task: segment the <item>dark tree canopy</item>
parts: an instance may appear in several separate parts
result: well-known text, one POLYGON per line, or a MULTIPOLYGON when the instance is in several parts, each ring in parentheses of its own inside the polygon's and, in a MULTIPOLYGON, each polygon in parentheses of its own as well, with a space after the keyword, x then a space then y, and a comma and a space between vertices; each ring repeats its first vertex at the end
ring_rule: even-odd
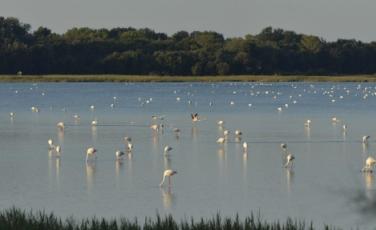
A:
POLYGON ((26 74, 138 74, 183 75, 276 74, 376 74, 376 42, 366 43, 360 41, 339 39, 334 42, 328 42, 317 36, 301 34, 290 31, 268 27, 262 30, 259 34, 233 38, 225 38, 222 34, 212 31, 195 31, 190 33, 185 31, 179 31, 170 36, 164 33, 159 33, 147 28, 137 29, 132 27, 107 29, 73 28, 62 34, 53 33, 49 28, 40 27, 34 31, 30 31, 31 27, 15 18, 8 18, 0 17, 0 74, 14 74, 20 71, 26 74))

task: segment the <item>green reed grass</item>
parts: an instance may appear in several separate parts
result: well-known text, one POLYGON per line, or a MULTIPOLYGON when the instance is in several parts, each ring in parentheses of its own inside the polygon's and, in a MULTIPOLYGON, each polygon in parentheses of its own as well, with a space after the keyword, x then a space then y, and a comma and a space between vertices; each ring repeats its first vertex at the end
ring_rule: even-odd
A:
MULTIPOLYGON (((137 219, 131 220, 125 218, 115 219, 108 219, 95 217, 79 220, 71 217, 64 220, 56 216, 52 213, 47 213, 43 211, 34 212, 32 211, 27 212, 14 207, 0 211, 0 229, 19 230, 142 230, 218 230, 307 230, 315 229, 312 223, 307 224, 303 221, 299 221, 289 218, 284 222, 277 221, 273 222, 263 221, 260 217, 256 217, 252 214, 251 216, 241 219, 237 216, 233 218, 223 217, 219 214, 211 218, 206 219, 202 218, 200 220, 188 219, 177 221, 170 215, 163 217, 157 214, 155 218, 145 218, 143 224, 139 223, 137 219)), ((319 229, 335 229, 326 225, 319 229)))
POLYGON ((252 75, 228 76, 159 76, 143 75, 145 76, 137 75, 0 75, 0 82, 230 82, 228 81, 235 82, 296 82, 300 81, 307 82, 376 82, 376 75, 364 75, 342 76, 299 76, 291 75, 293 76, 275 75, 262 75, 258 76, 252 75))

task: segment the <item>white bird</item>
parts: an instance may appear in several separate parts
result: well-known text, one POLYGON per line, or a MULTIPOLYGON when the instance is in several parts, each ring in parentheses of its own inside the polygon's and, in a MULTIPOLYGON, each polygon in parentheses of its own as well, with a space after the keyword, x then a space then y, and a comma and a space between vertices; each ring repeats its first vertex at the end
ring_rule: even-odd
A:
POLYGON ((372 173, 373 172, 373 168, 376 163, 376 160, 371 156, 370 156, 366 159, 365 164, 364 168, 363 166, 362 172, 368 172, 372 173))
POLYGON ((334 117, 331 118, 331 119, 333 123, 336 123, 340 120, 336 119, 338 118, 334 116, 334 117))
POLYGON ((368 139, 371 137, 367 135, 368 136, 363 136, 362 139, 362 143, 367 144, 368 143, 368 139))
POLYGON ((224 130, 223 132, 224 136, 228 136, 230 132, 229 130, 224 130))
POLYGON ((93 157, 94 155, 96 158, 96 154, 97 150, 95 148, 91 147, 89 147, 86 152, 86 162, 88 162, 89 157, 93 157))
POLYGON ((193 122, 195 122, 200 121, 198 113, 194 113, 196 114, 191 114, 192 123, 193 122))
POLYGON ((240 136, 242 135, 242 132, 239 130, 235 130, 235 135, 240 136))
POLYGON ((164 154, 167 155, 173 148, 167 145, 166 145, 164 149, 164 154))
POLYGON ((347 125, 345 123, 342 127, 342 129, 344 132, 347 131, 347 125))
POLYGON ((124 141, 129 142, 133 141, 132 140, 131 137, 125 136, 124 139, 124 141))
POLYGON ((127 152, 130 153, 132 152, 133 148, 133 144, 129 141, 127 144, 127 152))
POLYGON ((248 146, 247 142, 243 142, 243 151, 246 152, 248 148, 248 146))
POLYGON ((218 138, 216 142, 220 144, 223 144, 225 142, 225 138, 223 137, 219 137, 221 138, 218 138))
POLYGON ((52 139, 49 139, 48 142, 49 146, 49 150, 54 150, 56 148, 54 144, 53 143, 52 139))
POLYGON ((224 121, 222 120, 220 120, 216 123, 220 126, 224 125, 224 121))
POLYGON ((119 150, 118 150, 115 152, 116 160, 121 160, 125 155, 125 153, 119 150))
POLYGON ((55 149, 57 155, 60 156, 61 152, 61 148, 58 144, 55 149))
POLYGON ((31 108, 32 113, 33 112, 34 112, 38 113, 39 111, 39 109, 37 107, 33 106, 31 108))
POLYGON ((65 122, 59 122, 57 123, 57 127, 60 131, 64 131, 65 126, 64 123, 65 122))
POLYGON ((158 131, 159 127, 159 125, 155 124, 154 124, 150 126, 151 129, 157 131, 158 131))
POLYGON ((307 119, 309 120, 306 120, 305 124, 304 122, 305 127, 309 128, 311 123, 311 120, 307 119))
POLYGON ((80 118, 81 117, 77 114, 74 114, 73 117, 74 119, 79 120, 80 118))
POLYGON ((283 151, 286 151, 287 149, 287 144, 285 143, 281 143, 280 146, 283 151))
POLYGON ((286 163, 284 167, 286 168, 288 167, 292 167, 293 165, 293 161, 295 158, 293 154, 289 153, 286 157, 286 163))
POLYGON ((9 114, 12 119, 15 115, 15 113, 14 112, 10 112, 10 114, 9 114))
POLYGON ((96 108, 94 107, 96 106, 92 105, 90 107, 91 110, 94 110, 96 108))
POLYGON ((98 121, 96 119, 92 121, 91 124, 93 126, 97 126, 98 125, 98 121))
POLYGON ((168 181, 170 187, 171 183, 171 176, 175 175, 176 173, 177 175, 177 171, 175 171, 171 169, 168 169, 164 171, 162 180, 160 184, 158 185, 161 186, 165 183, 164 182, 166 177, 168 177, 169 180, 168 181))

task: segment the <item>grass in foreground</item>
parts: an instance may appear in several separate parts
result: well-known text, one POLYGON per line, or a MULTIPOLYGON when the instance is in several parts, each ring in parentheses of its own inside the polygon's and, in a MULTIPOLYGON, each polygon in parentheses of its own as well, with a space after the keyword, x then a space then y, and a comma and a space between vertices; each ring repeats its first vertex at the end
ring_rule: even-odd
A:
MULTIPOLYGON (((288 219, 284 223, 276 222, 270 223, 262 220, 258 217, 250 216, 241 221, 239 217, 231 218, 222 218, 219 213, 215 217, 208 219, 200 219, 198 222, 193 219, 187 220, 175 221, 172 216, 161 217, 157 214, 156 218, 146 218, 143 224, 139 224, 137 220, 129 220, 125 218, 107 220, 103 218, 98 218, 94 217, 90 219, 77 220, 72 217, 65 220, 57 217, 53 214, 48 214, 44 212, 26 212, 16 208, 13 208, 0 211, 0 229, 34 230, 122 230, 163 230, 175 230, 179 229, 184 230, 231 230, 267 230, 297 230, 314 229, 311 222, 308 226, 304 222, 288 219)), ((335 229, 324 225, 322 229, 335 229)))
POLYGON ((376 82, 376 75, 363 75, 341 76, 294 76, 272 75, 262 75, 258 76, 252 75, 228 76, 151 76, 147 75, 143 76, 139 75, 0 75, 0 82, 231 82, 300 82, 298 81, 305 82, 376 82))

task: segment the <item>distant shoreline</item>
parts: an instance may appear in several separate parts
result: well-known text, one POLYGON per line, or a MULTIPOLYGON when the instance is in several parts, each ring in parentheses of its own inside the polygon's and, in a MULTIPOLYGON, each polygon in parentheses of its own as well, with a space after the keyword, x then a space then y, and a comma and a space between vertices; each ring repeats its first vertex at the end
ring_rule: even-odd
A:
POLYGON ((162 76, 140 75, 0 75, 0 82, 4 83, 9 82, 87 82, 376 82, 376 75, 355 75, 333 76, 317 76, 279 75, 255 75, 211 76, 162 76))

